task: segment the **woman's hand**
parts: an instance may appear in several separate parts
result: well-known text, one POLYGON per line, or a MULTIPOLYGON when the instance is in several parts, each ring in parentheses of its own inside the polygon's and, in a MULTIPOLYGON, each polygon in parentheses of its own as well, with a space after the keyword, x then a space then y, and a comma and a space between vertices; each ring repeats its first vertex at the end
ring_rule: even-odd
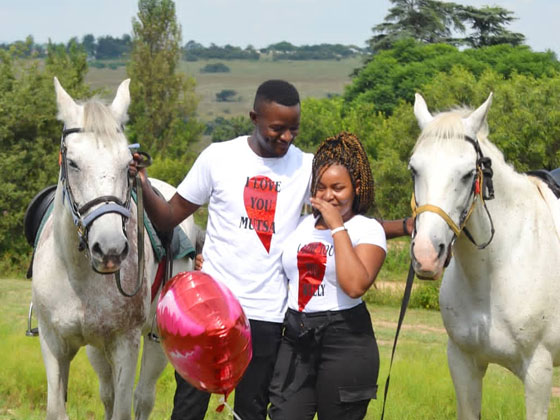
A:
POLYGON ((338 209, 334 206, 328 202, 322 199, 312 197, 310 200, 313 207, 317 209, 321 214, 322 218, 328 229, 332 230, 332 229, 343 226, 344 223, 341 215, 338 209))

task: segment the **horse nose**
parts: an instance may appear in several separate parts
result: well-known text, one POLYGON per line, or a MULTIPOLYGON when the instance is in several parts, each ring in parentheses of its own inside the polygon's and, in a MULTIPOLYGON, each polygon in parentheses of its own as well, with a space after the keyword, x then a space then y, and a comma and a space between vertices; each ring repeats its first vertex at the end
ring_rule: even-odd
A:
POLYGON ((124 241, 120 246, 112 244, 108 246, 104 247, 100 242, 95 242, 91 248, 92 256, 97 259, 103 261, 104 264, 108 266, 117 266, 127 257, 129 249, 128 241, 124 241))
POLYGON ((442 243, 433 243, 425 238, 420 238, 416 237, 411 244, 411 254, 414 270, 420 278, 437 278, 443 269, 443 259, 445 251, 445 245, 442 243))

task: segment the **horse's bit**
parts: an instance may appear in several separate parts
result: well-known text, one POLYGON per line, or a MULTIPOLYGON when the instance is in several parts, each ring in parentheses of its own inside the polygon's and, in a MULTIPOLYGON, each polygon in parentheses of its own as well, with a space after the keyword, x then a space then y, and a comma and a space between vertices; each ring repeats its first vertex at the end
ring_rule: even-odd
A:
MULTIPOLYGON (((63 189, 63 202, 67 201, 73 221, 77 228, 79 240, 78 250, 83 251, 88 248, 88 236, 89 230, 93 221, 105 214, 112 213, 120 214, 122 218, 122 224, 123 232, 126 237, 126 222, 131 217, 130 207, 133 184, 131 177, 128 177, 127 197, 125 202, 114 196, 103 196, 95 198, 80 206, 76 202, 72 190, 68 181, 68 170, 66 138, 70 134, 83 132, 83 128, 71 128, 69 129, 63 129, 60 148, 60 158, 61 174, 60 179, 63 189), (101 205, 89 213, 89 209, 101 203, 101 205)), ((121 284, 119 271, 115 272, 115 277, 118 289, 124 296, 131 297, 135 295, 141 288, 144 271, 143 263, 144 257, 144 230, 143 211, 141 187, 137 189, 137 208, 138 218, 137 222, 138 240, 138 276, 135 288, 132 293, 128 293, 123 290, 121 284)), ((134 180, 135 186, 139 186, 138 175, 134 180)))
MULTIPOLYGON (((455 236, 451 244, 453 244, 455 240, 464 231, 468 239, 479 249, 483 249, 487 247, 493 239, 495 231, 492 218, 484 200, 490 200, 494 198, 494 191, 492 179, 493 173, 491 166, 491 159, 482 154, 478 140, 465 135, 465 140, 472 144, 477 154, 476 169, 477 176, 474 178, 471 190, 473 197, 470 207, 465 209, 461 214, 458 226, 446 212, 439 207, 431 204, 427 204, 420 206, 417 205, 414 192, 412 194, 411 203, 412 213, 414 217, 423 212, 432 212, 437 214, 442 217, 453 232, 455 236), (478 244, 468 230, 466 224, 472 213, 477 202, 477 198, 481 200, 491 225, 491 234, 489 240, 482 244, 478 244)), ((447 263, 450 261, 448 255, 447 263)))

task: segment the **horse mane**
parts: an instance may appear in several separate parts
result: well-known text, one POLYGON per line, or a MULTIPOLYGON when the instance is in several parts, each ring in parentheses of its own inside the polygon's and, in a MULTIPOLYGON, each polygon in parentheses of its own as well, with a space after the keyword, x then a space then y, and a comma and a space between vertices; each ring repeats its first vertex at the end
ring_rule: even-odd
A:
MULTIPOLYGON (((424 129, 420 135, 414 147, 413 153, 420 144, 427 141, 434 142, 445 142, 461 140, 466 136, 462 119, 468 117, 474 110, 467 107, 459 107, 435 114, 433 120, 424 129)), ((486 120, 477 134, 477 138, 484 154, 489 156, 492 160, 493 164, 498 164, 503 165, 513 171, 513 167, 507 163, 501 150, 488 139, 489 130, 486 120)))
POLYGON ((83 130, 86 132, 91 132, 100 140, 104 142, 108 145, 117 137, 122 138, 118 134, 122 132, 121 123, 116 120, 109 106, 99 99, 97 98, 93 98, 84 103, 83 102, 84 116, 83 130))

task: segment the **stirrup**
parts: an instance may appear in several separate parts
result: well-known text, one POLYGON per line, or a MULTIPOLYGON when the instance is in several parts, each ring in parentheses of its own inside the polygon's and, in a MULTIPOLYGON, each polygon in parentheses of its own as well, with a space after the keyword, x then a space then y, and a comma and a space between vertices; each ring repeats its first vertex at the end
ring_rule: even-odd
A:
POLYGON ((39 332, 37 327, 33 328, 31 327, 32 323, 33 303, 31 302, 30 304, 28 316, 28 326, 25 335, 29 337, 35 337, 39 335, 39 332))

